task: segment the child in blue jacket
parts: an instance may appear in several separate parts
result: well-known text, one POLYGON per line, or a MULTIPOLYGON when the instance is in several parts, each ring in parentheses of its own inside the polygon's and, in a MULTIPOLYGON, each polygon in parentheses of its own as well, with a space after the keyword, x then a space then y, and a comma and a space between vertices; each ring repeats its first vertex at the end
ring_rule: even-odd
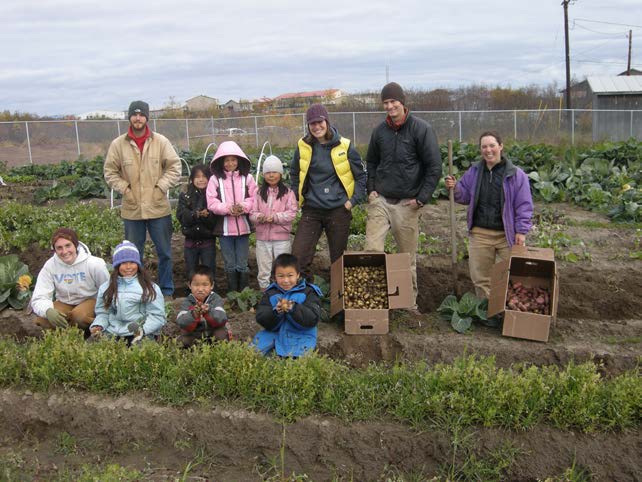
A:
POLYGON ((264 329, 255 336, 253 343, 262 354, 268 354, 273 351, 280 357, 298 357, 315 348, 317 339, 317 325, 319 321, 321 312, 320 298, 322 294, 319 288, 301 277, 299 263, 296 257, 290 254, 285 253, 279 255, 275 260, 273 265, 272 276, 274 280, 266 289, 256 311, 256 320, 264 329))
POLYGON ((93 339, 103 335, 116 338, 124 338, 128 344, 139 341, 144 337, 153 338, 159 335, 161 329, 166 323, 164 304, 164 298, 159 286, 151 281, 151 277, 141 264, 139 252, 134 244, 128 241, 123 241, 114 250, 112 263, 114 268, 109 280, 101 285, 98 291, 95 309, 96 317, 89 328, 93 339))

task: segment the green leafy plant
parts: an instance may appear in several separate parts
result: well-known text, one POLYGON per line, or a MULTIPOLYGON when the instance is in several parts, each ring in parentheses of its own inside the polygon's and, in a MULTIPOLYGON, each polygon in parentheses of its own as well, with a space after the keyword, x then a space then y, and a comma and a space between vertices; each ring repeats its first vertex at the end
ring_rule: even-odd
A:
POLYGON ((330 286, 329 282, 322 277, 318 275, 314 275, 313 280, 313 284, 319 287, 322 293, 321 304, 321 315, 320 317, 322 322, 328 322, 330 319, 330 300, 329 296, 330 292, 330 286))
POLYGON ((471 328, 473 320, 487 321, 487 300, 483 298, 479 298, 467 291, 458 302, 456 295, 448 295, 442 302, 437 310, 444 320, 450 320, 452 328, 459 333, 464 333, 471 328))
POLYGON ((555 257, 571 263, 575 263, 581 260, 591 260, 591 255, 587 248, 585 243, 580 239, 573 238, 564 232, 562 225, 543 221, 534 226, 530 236, 534 241, 535 246, 543 248, 553 248, 555 257))
POLYGON ((19 260, 18 256, 14 255, 0 256, 0 311, 9 306, 14 309, 19 310, 24 308, 29 300, 32 293, 30 288, 33 282, 33 278, 29 273, 28 267, 19 260))
POLYGON ((262 297, 262 292, 248 287, 239 292, 235 291, 228 293, 227 300, 231 306, 236 305, 240 311, 244 312, 248 311, 256 306, 262 297))

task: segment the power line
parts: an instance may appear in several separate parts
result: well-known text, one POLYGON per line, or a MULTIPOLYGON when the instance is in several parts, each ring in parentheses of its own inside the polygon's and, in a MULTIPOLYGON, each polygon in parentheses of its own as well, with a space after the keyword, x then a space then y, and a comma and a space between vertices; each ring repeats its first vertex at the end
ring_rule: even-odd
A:
POLYGON ((572 30, 576 27, 594 33, 607 36, 611 36, 613 38, 620 38, 623 34, 625 37, 628 33, 628 31, 624 31, 620 33, 615 33, 611 32, 607 33, 608 32, 602 32, 591 29, 588 28, 578 24, 577 25, 574 20, 572 30))
POLYGON ((604 42, 599 44, 600 45, 594 46, 576 53, 575 55, 582 55, 588 52, 596 50, 602 47, 608 43, 618 39, 609 39, 604 42))
POLYGON ((638 25, 624 24, 611 22, 599 21, 587 19, 579 18, 577 18, 573 20, 575 21, 581 21, 595 23, 605 24, 621 26, 638 28, 642 28, 642 26, 638 25))
POLYGON ((610 61, 606 61, 586 60, 573 60, 573 62, 578 63, 583 63, 604 64, 625 65, 628 63, 626 61, 616 62, 610 61))

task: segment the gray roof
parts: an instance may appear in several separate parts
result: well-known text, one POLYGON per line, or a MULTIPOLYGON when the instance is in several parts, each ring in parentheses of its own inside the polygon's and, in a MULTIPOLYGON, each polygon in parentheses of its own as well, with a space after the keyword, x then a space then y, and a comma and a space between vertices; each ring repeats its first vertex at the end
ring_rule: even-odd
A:
POLYGON ((587 80, 592 92, 599 95, 604 94, 637 94, 642 93, 642 76, 597 76, 595 77, 588 77, 587 80))

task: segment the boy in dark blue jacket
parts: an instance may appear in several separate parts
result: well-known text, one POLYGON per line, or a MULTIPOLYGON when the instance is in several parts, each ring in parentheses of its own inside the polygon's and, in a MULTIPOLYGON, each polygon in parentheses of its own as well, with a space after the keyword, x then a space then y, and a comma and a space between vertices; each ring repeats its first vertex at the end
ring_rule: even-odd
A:
POLYGON ((262 299, 257 307, 256 320, 265 330, 259 331, 252 342, 264 355, 274 351, 278 356, 287 357, 298 357, 316 347, 317 333, 317 325, 320 318, 321 309, 320 298, 322 294, 317 286, 308 282, 300 276, 300 268, 297 258, 293 255, 283 253, 275 259, 272 272, 273 282, 267 287, 262 299))

